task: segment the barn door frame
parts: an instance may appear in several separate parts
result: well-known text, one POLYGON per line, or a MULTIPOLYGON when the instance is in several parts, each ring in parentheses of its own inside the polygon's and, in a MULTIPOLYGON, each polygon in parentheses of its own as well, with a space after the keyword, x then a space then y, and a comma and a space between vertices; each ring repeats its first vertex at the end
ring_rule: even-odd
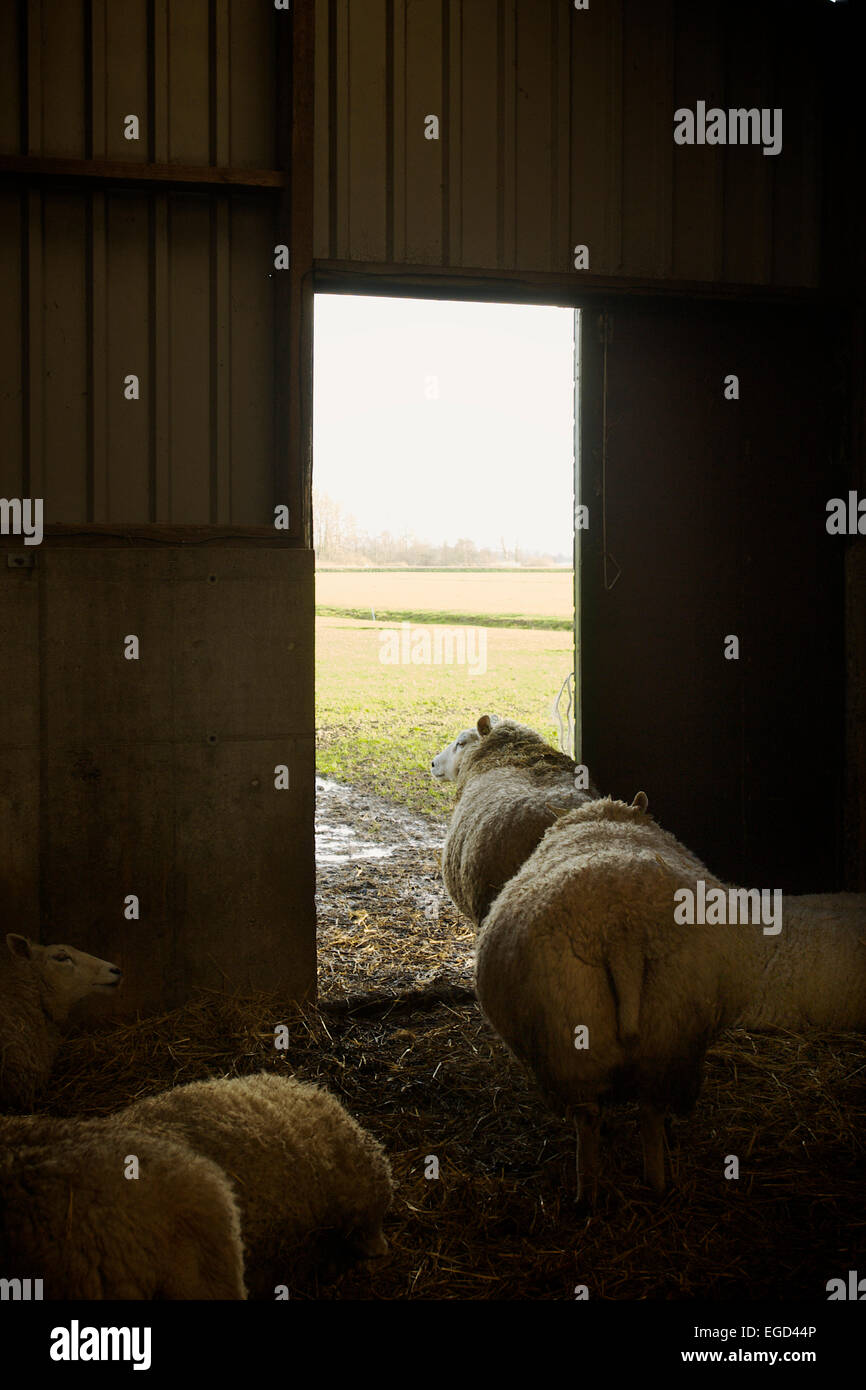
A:
POLYGON ((314 103, 315 5, 307 2, 277 16, 275 53, 276 73, 276 144, 278 164, 286 173, 286 183, 280 195, 276 219, 276 241, 289 247, 289 272, 275 272, 274 353, 274 506, 287 501, 290 513, 289 536, 306 549, 313 547, 312 507, 313 308, 314 103))

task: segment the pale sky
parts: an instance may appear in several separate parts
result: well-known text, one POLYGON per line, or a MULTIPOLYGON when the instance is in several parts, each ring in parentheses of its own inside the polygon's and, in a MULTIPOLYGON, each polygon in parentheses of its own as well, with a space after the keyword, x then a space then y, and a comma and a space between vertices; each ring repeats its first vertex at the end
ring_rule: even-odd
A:
POLYGON ((366 532, 410 533, 436 543, 468 537, 481 546, 497 547, 503 535, 508 546, 571 556, 573 505, 573 310, 563 308, 319 294, 315 298, 314 379, 314 487, 336 499, 366 532))

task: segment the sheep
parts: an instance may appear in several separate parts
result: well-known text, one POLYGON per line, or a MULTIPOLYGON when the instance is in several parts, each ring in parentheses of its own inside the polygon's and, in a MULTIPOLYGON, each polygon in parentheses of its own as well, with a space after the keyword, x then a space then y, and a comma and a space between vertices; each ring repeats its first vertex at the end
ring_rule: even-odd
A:
POLYGON ((432 777, 457 782, 457 799, 442 854, 442 870, 446 888, 455 905, 478 927, 499 892, 537 847, 544 833, 560 816, 599 795, 593 787, 577 788, 575 760, 549 746, 536 732, 516 722, 483 715, 474 729, 465 730, 431 762, 432 777))
POLYGON ((777 937, 758 937, 758 968, 754 970, 748 1000, 736 1023, 751 1032, 780 1027, 799 1032, 814 1029, 833 1032, 866 1030, 866 893, 828 893, 790 896, 784 899, 782 933, 777 937))
POLYGON ((866 1027, 866 895, 823 895, 787 899, 780 935, 759 925, 691 925, 675 919, 675 896, 681 888, 725 889, 695 856, 651 819, 643 792, 629 805, 607 798, 583 806, 559 819, 493 904, 476 943, 476 991, 483 1013, 510 1050, 527 1066, 550 1102, 578 1120, 578 1197, 583 1175, 593 1196, 597 1179, 600 1104, 638 1099, 640 1103, 645 1178, 658 1193, 665 1189, 664 1114, 689 1112, 697 1099, 707 1045, 721 1030, 730 1025, 860 1029, 866 1027))
POLYGON ((65 945, 40 945, 19 934, 10 933, 5 937, 10 958, 0 972, 0 1104, 5 1108, 30 1109, 47 1081, 60 1044, 61 1030, 73 1005, 91 993, 107 993, 119 988, 123 972, 115 965, 65 945))
POLYGON ((134 1103, 121 1112, 126 1122, 146 1127, 148 1133, 180 1138, 198 1152, 216 1161, 236 1183, 240 1205, 248 1287, 252 1298, 273 1298, 276 1285, 285 1285, 291 1276, 322 1268, 330 1274, 347 1263, 372 1259, 388 1251, 381 1224, 392 1198, 391 1168, 380 1144, 354 1121, 335 1097, 323 1089, 269 1072, 235 1078, 192 1083, 134 1103))
POLYGON ((0 1116, 0 1273, 6 1278, 40 1278, 45 1299, 242 1299, 246 1297, 238 1204, 228 1178, 215 1163, 194 1153, 186 1145, 107 1119, 91 1120, 0 1116), (138 1176, 133 1176, 132 1156, 138 1160, 138 1176))

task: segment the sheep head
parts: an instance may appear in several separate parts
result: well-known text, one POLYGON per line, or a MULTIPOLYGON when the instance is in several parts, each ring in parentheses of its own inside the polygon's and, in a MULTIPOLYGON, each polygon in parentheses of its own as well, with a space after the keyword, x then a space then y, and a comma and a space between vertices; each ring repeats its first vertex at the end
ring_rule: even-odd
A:
POLYGON ((75 1003, 92 993, 101 993, 118 988, 122 978, 122 971, 111 963, 62 944, 42 945, 22 935, 9 933, 6 938, 7 948, 19 966, 30 969, 38 987, 40 1000, 46 1016, 54 1022, 62 1023, 75 1003))
POLYGON ((494 725, 500 722, 498 716, 485 714, 479 718, 475 727, 464 730, 431 761, 431 776, 437 780, 456 782, 462 761, 468 749, 480 743, 482 738, 488 735, 494 725))

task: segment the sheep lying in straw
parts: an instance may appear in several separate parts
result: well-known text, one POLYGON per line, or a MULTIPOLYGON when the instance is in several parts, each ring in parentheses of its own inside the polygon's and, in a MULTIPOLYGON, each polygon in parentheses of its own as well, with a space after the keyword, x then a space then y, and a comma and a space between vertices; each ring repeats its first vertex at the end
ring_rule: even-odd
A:
POLYGON ((245 1295, 239 1213, 232 1187, 219 1166, 178 1142, 153 1137, 114 1120, 61 1120, 45 1117, 0 1117, 0 1246, 4 1278, 42 1278, 45 1299, 243 1299, 245 1295), (138 1159, 138 1177, 132 1177, 131 1156, 138 1159))
POLYGON ((866 895, 832 895, 786 899, 781 933, 768 935, 762 925, 691 925, 675 919, 675 893, 703 881, 706 894, 722 888, 696 857, 646 815, 646 797, 640 792, 631 806, 607 799, 587 804, 560 819, 496 900, 483 926, 477 945, 476 989, 483 1012, 509 1048, 526 1064, 551 1102, 578 1119, 578 1168, 593 1190, 597 1174, 600 1103, 638 1099, 641 1106, 645 1177, 658 1192, 664 1189, 664 1112, 688 1112, 697 1098, 707 1045, 722 1029, 739 1021, 753 1027, 866 1028, 866 895))
POLYGON ((432 761, 431 776, 457 782, 457 799, 442 854, 443 879, 456 906, 478 926, 501 889, 535 850, 544 834, 560 816, 598 796, 594 788, 581 789, 575 785, 575 760, 549 746, 534 730, 515 722, 483 715, 474 729, 465 730, 432 761))
POLYGON ((393 1194, 390 1166, 382 1148, 327 1091, 289 1078, 264 1073, 244 1077, 189 1084, 132 1104, 121 1113, 126 1121, 145 1127, 148 1133, 177 1137, 219 1164, 236 1183, 240 1206, 248 1288, 252 1297, 273 1298, 276 1285, 289 1283, 291 1275, 317 1266, 329 1269, 384 1254, 388 1247, 381 1226, 393 1194))
POLYGON ((61 1030, 73 1005, 91 993, 108 993, 119 986, 123 974, 118 967, 65 945, 40 945, 21 935, 10 933, 6 938, 9 956, 0 970, 0 1106, 29 1109, 47 1081, 60 1044, 61 1030))

